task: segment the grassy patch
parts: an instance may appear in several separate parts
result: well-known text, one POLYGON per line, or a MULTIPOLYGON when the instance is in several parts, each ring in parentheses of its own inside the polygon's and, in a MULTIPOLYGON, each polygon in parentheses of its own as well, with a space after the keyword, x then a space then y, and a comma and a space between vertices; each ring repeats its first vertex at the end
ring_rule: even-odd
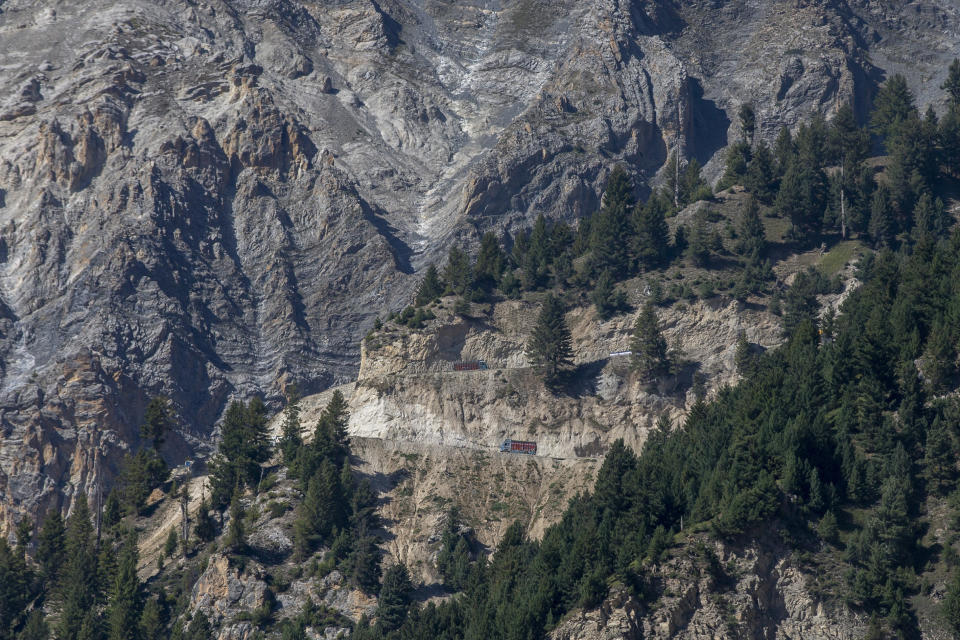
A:
POLYGON ((764 225, 766 240, 769 242, 781 243, 785 241, 787 233, 790 228, 790 221, 784 218, 773 218, 763 217, 762 220, 764 225))
POLYGON ((854 240, 848 240, 837 244, 831 250, 824 254, 819 262, 819 267, 822 272, 829 276, 841 271, 850 261, 856 257, 863 255, 865 249, 861 242, 854 240))

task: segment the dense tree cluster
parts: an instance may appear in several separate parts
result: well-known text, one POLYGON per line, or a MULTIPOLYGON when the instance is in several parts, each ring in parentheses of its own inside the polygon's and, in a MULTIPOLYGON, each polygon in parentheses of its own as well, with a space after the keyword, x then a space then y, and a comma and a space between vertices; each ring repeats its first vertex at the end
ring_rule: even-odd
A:
POLYGON ((108 509, 106 519, 110 525, 116 523, 123 512, 140 514, 151 491, 166 482, 169 476, 169 469, 160 452, 166 434, 174 428, 174 416, 168 400, 159 396, 151 399, 148 403, 140 430, 141 438, 149 443, 149 447, 142 447, 134 453, 126 455, 121 461, 120 478, 118 484, 110 493, 107 500, 108 509))
POLYGON ((44 520, 36 542, 36 552, 32 559, 25 554, 32 537, 26 527, 17 548, 11 548, 6 540, 0 540, 0 638, 7 640, 46 640, 53 636, 59 640, 150 640, 149 631, 159 629, 165 622, 164 615, 153 605, 147 608, 147 594, 137 575, 138 550, 136 533, 127 529, 114 528, 108 537, 97 538, 94 526, 94 516, 84 495, 75 498, 71 513, 64 524, 58 511, 51 512, 44 520), (56 612, 49 621, 46 612, 56 612))
POLYGON ((267 432, 267 421, 266 408, 260 397, 254 397, 246 404, 234 400, 228 407, 221 425, 221 438, 217 453, 210 462, 210 485, 212 506, 221 511, 230 504, 235 494, 248 488, 255 489, 263 475, 262 464, 269 460, 272 453, 267 432))
MULTIPOLYGON (((599 211, 580 220, 576 231, 563 221, 549 222, 540 214, 532 227, 502 242, 491 232, 483 234, 475 261, 457 246, 452 248, 442 271, 433 264, 428 267, 410 306, 389 316, 389 320, 417 329, 435 316, 428 306, 446 294, 457 296, 456 311, 469 312, 471 302, 485 302, 497 295, 515 297, 522 293, 554 288, 587 289, 601 319, 628 310, 625 293, 615 285, 626 278, 667 265, 677 252, 671 244, 666 218, 675 212, 672 193, 667 187, 655 193, 645 202, 636 202, 629 174, 619 165, 610 173, 599 211)), ((709 188, 700 180, 699 166, 692 162, 684 174, 699 197, 709 197, 709 188)))
POLYGON ((298 480, 303 495, 293 527, 294 555, 300 559, 306 558, 322 545, 328 546, 327 560, 351 579, 355 585, 369 592, 376 592, 380 576, 380 554, 372 534, 377 523, 374 513, 376 497, 367 478, 356 482, 350 466, 350 449, 347 428, 349 416, 346 400, 340 391, 335 390, 315 426, 312 440, 304 443, 300 436, 298 397, 291 396, 285 413, 281 449, 288 467, 288 476, 298 480))
MULTIPOLYGON (((939 120, 931 108, 921 115, 903 77, 895 74, 877 93, 868 129, 858 126, 852 109, 844 104, 829 123, 819 116, 800 126, 794 135, 784 127, 772 151, 762 143, 752 146, 743 140, 729 147, 726 172, 719 187, 741 184, 760 202, 772 205, 775 213, 791 222, 791 237, 803 246, 818 240, 824 233, 839 233, 843 238, 854 232, 868 236, 875 247, 896 247, 905 242, 915 244, 936 236, 946 222, 942 203, 936 199, 934 186, 939 174, 957 175, 960 132, 960 111, 951 97, 947 114, 939 120), (874 165, 867 162, 871 147, 871 134, 877 137, 888 155, 882 175, 875 175, 874 165)), ((943 88, 949 91, 953 85, 949 78, 943 88)))

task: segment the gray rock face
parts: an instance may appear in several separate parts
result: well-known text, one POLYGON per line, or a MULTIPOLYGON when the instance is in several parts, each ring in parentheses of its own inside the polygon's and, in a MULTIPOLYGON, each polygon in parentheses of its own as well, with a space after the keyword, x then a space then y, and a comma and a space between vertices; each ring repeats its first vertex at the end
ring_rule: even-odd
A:
POLYGON ((173 463, 211 445, 212 427, 229 398, 260 391, 275 399, 286 382, 295 381, 308 393, 354 376, 359 358, 358 339, 377 314, 405 303, 415 283, 415 272, 444 253, 453 240, 471 244, 482 230, 510 231, 540 213, 572 220, 594 208, 606 173, 618 161, 631 166, 641 190, 654 180, 670 148, 705 161, 714 176, 719 170, 718 151, 738 133, 735 112, 747 100, 757 105, 761 137, 852 98, 862 108, 881 69, 910 70, 924 100, 932 99, 929 78, 939 84, 960 20, 949 0, 927 0, 901 16, 901 3, 780 0, 670 3, 665 0, 470 0, 346 0, 324 4, 293 0, 117 1, 6 0, 0 8, 0 189, 0 528, 6 528, 24 512, 36 513, 115 475, 120 452, 138 442, 136 430, 147 396, 162 392, 172 398, 183 420, 166 453, 173 463))

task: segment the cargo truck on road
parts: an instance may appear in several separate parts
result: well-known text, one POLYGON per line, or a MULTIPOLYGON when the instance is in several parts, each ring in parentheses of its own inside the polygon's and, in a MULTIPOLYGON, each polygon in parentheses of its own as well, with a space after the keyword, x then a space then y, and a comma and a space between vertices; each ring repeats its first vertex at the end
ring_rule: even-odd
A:
POLYGON ((516 453, 532 455, 537 455, 537 442, 513 440, 509 439, 503 442, 500 447, 500 452, 511 453, 516 453))
POLYGON ((477 360, 475 361, 463 361, 454 363, 453 367, 454 371, 468 371, 487 370, 488 367, 484 360, 477 360))

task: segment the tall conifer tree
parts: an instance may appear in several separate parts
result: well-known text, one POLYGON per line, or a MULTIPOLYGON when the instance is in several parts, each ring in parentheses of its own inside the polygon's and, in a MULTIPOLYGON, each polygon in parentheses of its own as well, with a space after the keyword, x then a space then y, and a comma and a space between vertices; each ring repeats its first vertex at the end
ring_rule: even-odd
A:
POLYGON ((140 583, 137 574, 138 551, 136 534, 131 533, 126 538, 121 549, 116 574, 110 589, 106 612, 106 618, 108 626, 108 640, 139 640, 139 623, 143 605, 140 583))
POLYGON ((67 521, 65 541, 65 559, 62 577, 58 590, 61 609, 57 632, 57 640, 80 640, 83 631, 92 632, 99 628, 99 619, 93 614, 100 592, 98 581, 98 567, 91 515, 85 495, 81 494, 75 500, 73 511, 67 521))
POLYGON ((572 338, 564 316, 564 310, 562 302, 552 294, 548 294, 544 301, 536 324, 527 345, 527 354, 532 364, 542 369, 544 381, 549 385, 557 383, 565 369, 571 366, 573 361, 572 338))
POLYGON ((665 372, 669 364, 666 341, 662 334, 654 307, 649 301, 642 308, 635 322, 630 346, 632 351, 631 360, 632 368, 645 380, 649 380, 665 372))

